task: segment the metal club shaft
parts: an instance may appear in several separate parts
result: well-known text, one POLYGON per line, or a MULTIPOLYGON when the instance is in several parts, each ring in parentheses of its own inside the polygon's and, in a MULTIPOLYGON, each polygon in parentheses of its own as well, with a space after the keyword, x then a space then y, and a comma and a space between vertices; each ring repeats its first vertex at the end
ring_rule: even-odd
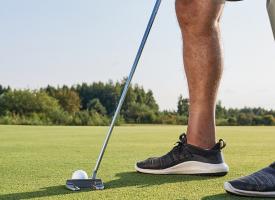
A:
POLYGON ((267 0, 267 8, 270 20, 271 26, 273 31, 274 39, 275 41, 275 1, 273 0, 267 0))
POLYGON ((98 170, 104 154, 113 130, 116 121, 127 94, 130 84, 138 64, 144 48, 149 35, 151 29, 159 9, 161 2, 161 0, 156 0, 156 2, 153 10, 148 24, 141 43, 134 61, 132 68, 128 77, 122 93, 111 123, 104 142, 100 153, 96 164, 93 173, 92 178, 96 180, 97 172, 98 170))

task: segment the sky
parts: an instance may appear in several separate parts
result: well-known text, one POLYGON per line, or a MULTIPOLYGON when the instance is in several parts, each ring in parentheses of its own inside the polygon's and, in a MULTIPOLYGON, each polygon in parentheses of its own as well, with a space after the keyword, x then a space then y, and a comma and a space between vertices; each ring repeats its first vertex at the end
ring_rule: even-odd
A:
MULTIPOLYGON (((10 1, 0 0, 0 84, 17 88, 27 88, 34 89, 49 85, 72 85, 84 82, 90 83, 97 81, 120 80, 128 75, 130 69, 153 6, 155 2, 146 0, 127 1, 110 0, 106 1, 84 0, 49 0, 45 1, 29 0, 14 0, 10 1)), ((221 25, 225 58, 225 68, 218 98, 227 107, 241 107, 248 106, 270 108, 275 109, 275 45, 265 6, 265 0, 250 0, 242 2, 227 3, 225 7, 221 25)), ((178 97, 181 93, 184 97, 188 97, 186 79, 183 68, 182 59, 182 41, 174 10, 174 0, 164 0, 162 4, 133 81, 147 89, 152 89, 161 109, 176 109, 178 97)))

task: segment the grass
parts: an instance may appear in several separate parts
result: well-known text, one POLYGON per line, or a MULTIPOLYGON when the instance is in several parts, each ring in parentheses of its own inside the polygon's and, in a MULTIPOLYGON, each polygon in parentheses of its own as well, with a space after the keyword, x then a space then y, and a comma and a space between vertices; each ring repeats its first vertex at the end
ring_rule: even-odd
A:
POLYGON ((0 126, 0 199, 10 200, 25 199, 149 199, 172 199, 191 200, 200 199, 204 200, 241 199, 250 199, 231 196, 225 193, 223 189, 224 181, 248 174, 268 165, 274 160, 275 150, 274 146, 275 138, 275 127, 218 127, 218 137, 226 140, 228 145, 224 152, 226 160, 231 167, 230 172, 227 176, 214 178, 208 177, 176 175, 167 175, 158 176, 139 174, 135 172, 133 167, 135 162, 153 155, 161 155, 171 149, 179 134, 185 130, 180 126, 124 126, 115 128, 98 175, 105 183, 106 190, 100 191, 86 191, 75 193, 68 191, 64 188, 65 180, 71 176, 72 170, 83 169, 90 172, 94 165, 106 133, 107 127, 39 127, 17 126, 0 126))

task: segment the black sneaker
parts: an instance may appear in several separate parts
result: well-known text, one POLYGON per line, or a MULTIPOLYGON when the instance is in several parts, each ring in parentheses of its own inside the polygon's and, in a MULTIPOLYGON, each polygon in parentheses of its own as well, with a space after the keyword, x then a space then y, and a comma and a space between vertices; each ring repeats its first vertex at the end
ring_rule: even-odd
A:
POLYGON ((224 186, 225 190, 228 192, 236 195, 254 197, 275 197, 275 161, 273 164, 268 167, 261 170, 251 175, 244 177, 231 181, 225 183, 224 186))
POLYGON ((224 161, 221 151, 225 146, 225 141, 221 140, 211 149, 207 150, 191 145, 187 143, 187 139, 185 134, 183 134, 179 137, 179 141, 175 144, 177 144, 170 152, 165 155, 161 157, 148 158, 148 159, 137 163, 135 167, 136 171, 143 173, 156 174, 188 174, 199 175, 197 174, 206 175, 211 175, 222 176, 227 174, 229 170, 228 166, 224 161))

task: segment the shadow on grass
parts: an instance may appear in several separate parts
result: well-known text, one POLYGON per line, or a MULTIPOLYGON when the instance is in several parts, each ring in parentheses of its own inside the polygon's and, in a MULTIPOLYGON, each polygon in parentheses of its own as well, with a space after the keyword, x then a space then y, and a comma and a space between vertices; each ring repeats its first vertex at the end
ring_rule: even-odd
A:
POLYGON ((225 193, 220 194, 212 195, 201 198, 201 200, 270 200, 270 198, 266 198, 252 197, 246 197, 236 196, 231 194, 225 193))
MULTIPOLYGON (((192 176, 184 175, 155 175, 143 174, 135 172, 124 172, 116 175, 119 178, 105 183, 105 190, 118 188, 133 187, 143 188, 144 187, 156 186, 164 184, 181 182, 185 182, 197 180, 204 180, 215 179, 219 177, 192 176)), ((27 192, 23 192, 7 194, 0 195, 0 199, 10 200, 29 199, 44 197, 57 196, 62 195, 71 194, 72 192, 66 189, 64 185, 59 185, 57 186, 53 186, 39 189, 41 190, 27 192)), ((203 200, 208 200, 225 199, 222 194, 221 196, 215 196, 211 197, 211 196, 203 198, 203 200)), ((90 192, 90 190, 83 190, 80 192, 90 192)), ((224 197, 226 197, 225 193, 224 197)))
POLYGON ((57 185, 59 186, 54 186, 43 188, 37 191, 27 192, 14 193, 8 194, 0 195, 0 199, 7 200, 12 200, 27 199, 38 198, 42 197, 55 196, 59 195, 70 194, 71 192, 65 189, 64 185, 57 185))
POLYGON ((169 183, 185 182, 192 181, 200 180, 203 181, 203 180, 216 179, 220 177, 206 176, 201 176, 181 175, 155 175, 145 174, 134 172, 122 172, 124 173, 119 173, 115 176, 119 178, 118 179, 107 182, 105 184, 106 189, 110 189, 128 187, 134 186, 140 188, 145 187, 156 186, 169 183))

